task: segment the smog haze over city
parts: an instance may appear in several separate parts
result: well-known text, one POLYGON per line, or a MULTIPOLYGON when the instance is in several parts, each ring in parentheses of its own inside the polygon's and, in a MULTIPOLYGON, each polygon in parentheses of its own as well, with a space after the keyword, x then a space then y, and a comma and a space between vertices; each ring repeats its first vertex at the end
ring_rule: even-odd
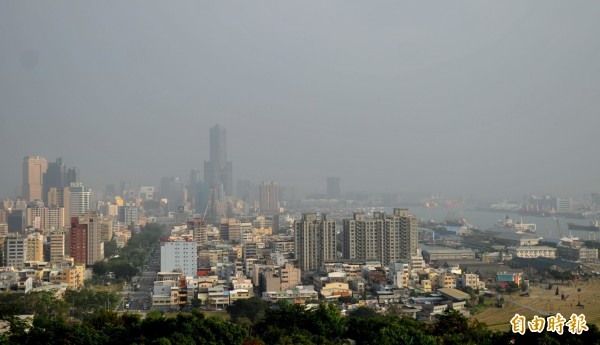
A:
POLYGON ((187 181, 191 169, 200 169, 209 156, 209 129, 217 123, 227 129, 227 159, 233 162, 234 180, 276 180, 305 194, 324 192, 326 176, 340 176, 344 192, 375 192, 439 193, 467 196, 517 197, 531 192, 578 196, 600 190, 600 162, 597 158, 600 99, 600 43, 600 3, 559 1, 447 2, 278 1, 198 2, 123 1, 94 2, 27 2, 3 1, 0 7, 0 197, 19 197, 23 157, 39 154, 51 161, 62 156, 66 165, 79 167, 85 185, 101 191, 105 185, 128 181, 136 185, 157 185, 162 176, 178 176, 187 181))

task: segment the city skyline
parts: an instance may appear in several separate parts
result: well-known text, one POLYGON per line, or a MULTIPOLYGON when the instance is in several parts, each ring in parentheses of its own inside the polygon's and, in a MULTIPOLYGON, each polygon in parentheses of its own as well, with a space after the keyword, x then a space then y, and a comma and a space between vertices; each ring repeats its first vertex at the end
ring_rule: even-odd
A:
POLYGON ((552 1, 542 8, 530 3, 475 4, 462 1, 436 4, 434 12, 430 4, 384 4, 374 7, 363 4, 283 3, 266 5, 221 3, 181 5, 153 3, 140 7, 132 3, 68 6, 61 4, 0 3, 0 45, 0 88, 0 197, 13 197, 20 193, 20 162, 25 156, 64 157, 70 166, 81 167, 86 185, 99 189, 119 181, 133 181, 140 185, 156 185, 162 176, 187 177, 192 169, 202 169, 202 160, 209 160, 209 128, 217 123, 228 129, 227 159, 236 163, 234 180, 277 181, 283 186, 293 186, 308 194, 322 192, 325 176, 341 176, 345 192, 413 192, 471 195, 517 196, 534 193, 577 196, 598 190, 600 168, 593 143, 600 121, 597 115, 600 72, 597 62, 600 51, 594 34, 599 28, 600 3, 572 4, 552 1), (129 13, 139 13, 133 26, 129 13), (158 31, 156 19, 164 23, 158 31))

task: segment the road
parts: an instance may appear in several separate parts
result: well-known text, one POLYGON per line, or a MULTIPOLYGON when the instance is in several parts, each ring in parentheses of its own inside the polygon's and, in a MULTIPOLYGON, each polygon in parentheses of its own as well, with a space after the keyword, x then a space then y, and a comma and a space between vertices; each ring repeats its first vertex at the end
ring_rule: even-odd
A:
POLYGON ((142 267, 141 273, 131 279, 131 284, 125 284, 123 287, 121 303, 120 302, 117 311, 121 312, 130 311, 145 314, 152 306, 151 300, 153 284, 160 267, 158 260, 159 254, 159 250, 158 247, 151 251, 146 260, 146 266, 142 267), (125 307, 128 302, 130 308, 126 309, 125 307))

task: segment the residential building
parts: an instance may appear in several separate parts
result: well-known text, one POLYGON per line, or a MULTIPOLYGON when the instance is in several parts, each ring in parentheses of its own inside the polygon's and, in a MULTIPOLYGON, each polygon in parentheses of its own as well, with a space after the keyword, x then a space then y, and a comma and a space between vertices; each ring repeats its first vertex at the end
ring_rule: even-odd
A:
POLYGON ((66 210, 65 212, 69 218, 82 216, 90 210, 90 199, 91 191, 85 187, 82 183, 71 183, 67 190, 68 193, 66 195, 69 200, 64 200, 66 210))
POLYGON ((278 183, 273 181, 268 182, 263 181, 259 187, 260 214, 279 214, 278 183))
POLYGON ((60 229, 56 229, 51 231, 50 236, 50 263, 58 263, 63 261, 65 256, 65 234, 64 230, 60 229))
POLYGON ((392 215, 388 216, 382 212, 375 212, 372 219, 367 219, 363 213, 355 213, 352 219, 344 219, 344 235, 343 252, 344 258, 349 259, 378 260, 386 265, 391 262, 402 259, 406 260, 418 253, 418 222, 416 218, 408 213, 408 209, 394 209, 392 215))
POLYGON ((329 260, 336 259, 336 238, 335 221, 328 218, 326 214, 322 214, 320 218, 314 213, 304 213, 300 221, 295 221, 294 226, 295 250, 295 257, 298 261, 302 271, 315 271, 322 268, 325 260, 329 260))
POLYGON ((28 235, 26 241, 27 248, 25 261, 43 261, 43 251, 44 237, 41 233, 35 232, 28 235))
POLYGON ((185 276, 196 277, 197 275, 197 243, 191 239, 176 238, 163 241, 161 242, 160 253, 160 259, 161 271, 166 272, 182 272, 185 276))
POLYGON ((27 238, 18 236, 11 235, 4 238, 3 253, 4 262, 3 266, 10 267, 19 268, 23 268, 27 257, 27 238))

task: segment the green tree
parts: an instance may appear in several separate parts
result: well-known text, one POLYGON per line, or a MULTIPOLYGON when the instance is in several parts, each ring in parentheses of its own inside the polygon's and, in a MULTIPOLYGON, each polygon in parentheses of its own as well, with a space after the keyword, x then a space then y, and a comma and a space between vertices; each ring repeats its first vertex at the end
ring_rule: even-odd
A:
POLYGON ((265 313, 267 308, 267 305, 265 301, 258 297, 251 297, 253 298, 237 300, 227 307, 227 311, 230 317, 233 322, 238 322, 239 318, 244 318, 248 320, 253 324, 261 320, 265 317, 265 313))

